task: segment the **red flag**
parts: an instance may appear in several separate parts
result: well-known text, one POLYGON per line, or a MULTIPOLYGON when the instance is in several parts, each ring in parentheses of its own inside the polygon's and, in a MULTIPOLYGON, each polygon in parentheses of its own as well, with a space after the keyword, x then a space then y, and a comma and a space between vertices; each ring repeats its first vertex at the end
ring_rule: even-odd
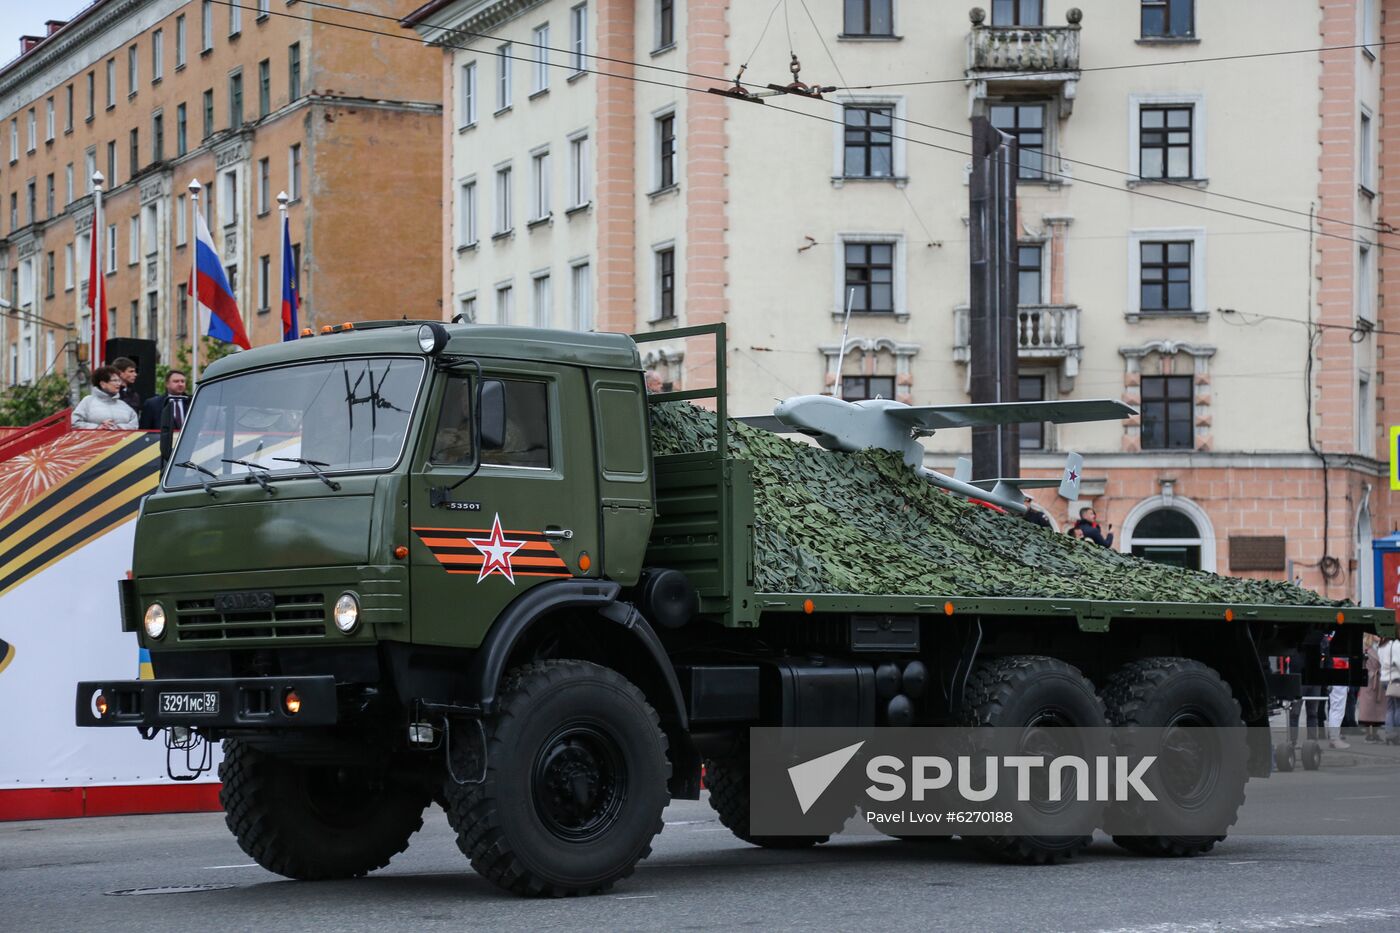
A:
POLYGON ((105 345, 107 338, 107 321, 105 280, 102 267, 100 243, 100 212, 95 209, 90 244, 90 257, 88 303, 91 315, 91 331, 89 337, 91 342, 90 369, 94 370, 105 363, 105 345))

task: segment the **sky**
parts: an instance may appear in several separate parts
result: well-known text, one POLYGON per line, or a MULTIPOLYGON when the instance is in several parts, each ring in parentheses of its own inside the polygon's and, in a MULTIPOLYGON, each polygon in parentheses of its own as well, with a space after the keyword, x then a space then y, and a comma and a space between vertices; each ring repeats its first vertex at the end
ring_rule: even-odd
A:
POLYGON ((20 50, 19 37, 26 34, 43 36, 45 32, 44 22, 49 19, 67 20, 89 5, 92 0, 45 0, 41 3, 36 3, 31 0, 0 0, 0 64, 8 63, 18 56, 20 50))

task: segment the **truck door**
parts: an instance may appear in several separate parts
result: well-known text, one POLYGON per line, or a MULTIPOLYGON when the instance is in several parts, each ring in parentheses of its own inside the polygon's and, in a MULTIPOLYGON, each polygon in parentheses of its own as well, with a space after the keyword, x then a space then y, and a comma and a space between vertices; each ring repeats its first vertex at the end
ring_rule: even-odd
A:
POLYGON ((498 364, 489 361, 483 365, 483 386, 497 415, 504 403, 503 432, 482 442, 480 469, 450 492, 449 502, 432 490, 451 486, 469 475, 476 462, 471 414, 475 372, 466 370, 436 378, 423 433, 416 448, 410 497, 413 640, 419 644, 477 646, 500 611, 528 587, 575 576, 596 576, 599 571, 599 519, 587 388, 582 370, 523 362, 498 364))

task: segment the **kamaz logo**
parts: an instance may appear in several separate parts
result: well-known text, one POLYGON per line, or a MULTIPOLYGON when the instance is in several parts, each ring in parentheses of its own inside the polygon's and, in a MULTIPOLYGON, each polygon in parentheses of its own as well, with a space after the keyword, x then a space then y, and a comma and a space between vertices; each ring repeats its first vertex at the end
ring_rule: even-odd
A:
POLYGON ((269 611, 275 608, 276 601, 274 593, 267 591, 246 591, 242 592, 215 594, 214 601, 216 610, 221 613, 249 611, 269 611))

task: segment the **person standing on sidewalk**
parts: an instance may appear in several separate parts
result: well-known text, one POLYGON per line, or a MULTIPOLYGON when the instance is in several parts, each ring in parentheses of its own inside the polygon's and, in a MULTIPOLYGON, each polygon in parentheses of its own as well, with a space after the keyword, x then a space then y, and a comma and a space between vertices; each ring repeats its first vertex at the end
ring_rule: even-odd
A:
POLYGON ((1363 643, 1367 681, 1366 685, 1360 688, 1356 709, 1356 720, 1365 730, 1365 743, 1376 743, 1381 741, 1378 729, 1385 722, 1386 698, 1380 680, 1380 665, 1377 651, 1380 640, 1375 634, 1367 633, 1363 637, 1363 643))
POLYGON ((1380 644, 1377 650, 1379 669, 1379 678, 1382 685, 1386 706, 1384 725, 1386 744, 1400 745, 1400 641, 1393 639, 1386 639, 1380 644))

